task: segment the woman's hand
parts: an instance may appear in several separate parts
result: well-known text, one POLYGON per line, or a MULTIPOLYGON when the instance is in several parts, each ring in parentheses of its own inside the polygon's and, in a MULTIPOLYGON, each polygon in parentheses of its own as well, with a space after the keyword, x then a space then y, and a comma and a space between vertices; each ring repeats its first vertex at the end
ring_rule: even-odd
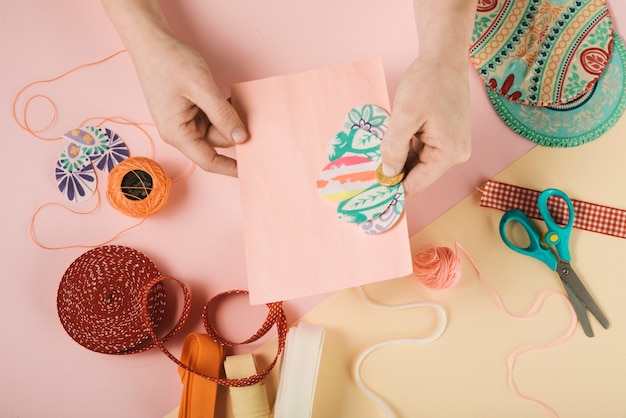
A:
POLYGON ((393 177, 405 171, 404 187, 407 195, 415 194, 430 185, 451 167, 468 159, 471 147, 471 131, 468 53, 478 0, 414 0, 416 26, 419 37, 419 55, 407 70, 400 82, 394 99, 389 125, 381 145, 383 172, 387 177, 393 177))
POLYGON ((440 65, 418 57, 407 70, 400 82, 393 103, 393 109, 388 128, 381 144, 381 150, 384 174, 391 177, 405 171, 404 187, 408 196, 421 191, 436 180, 451 167, 468 159, 470 155, 471 143, 471 123, 469 101, 468 71, 466 66, 455 68, 446 64, 440 65))
POLYGON ((145 59, 135 59, 135 65, 149 108, 163 140, 177 148, 204 170, 236 177, 237 173, 236 161, 217 152, 214 147, 229 147, 246 140, 247 136, 244 126, 236 112, 217 87, 203 58, 190 46, 172 37, 166 41, 162 41, 153 48, 148 47, 140 53, 145 59))
POLYGON ((217 153, 216 148, 229 147, 245 141, 249 135, 234 109, 220 92, 205 61, 196 50, 173 35, 168 27, 157 0, 102 0, 105 8, 128 50, 134 65, 152 116, 164 141, 174 146, 204 170, 236 177, 237 173, 236 160, 217 153))

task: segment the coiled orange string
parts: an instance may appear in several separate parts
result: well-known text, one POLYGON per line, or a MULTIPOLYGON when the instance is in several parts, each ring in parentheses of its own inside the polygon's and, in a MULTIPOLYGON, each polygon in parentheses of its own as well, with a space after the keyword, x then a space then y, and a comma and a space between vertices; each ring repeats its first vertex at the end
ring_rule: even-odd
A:
POLYGON ((79 65, 66 71, 59 75, 48 79, 38 80, 29 83, 18 90, 12 101, 12 115, 14 120, 18 125, 21 128, 36 138, 42 140, 56 140, 61 138, 60 136, 52 137, 45 137, 38 134, 50 128, 56 120, 58 115, 58 108, 51 98, 42 94, 36 94, 26 99, 22 107, 21 118, 18 115, 18 103, 21 96, 29 89, 37 85, 51 83, 61 79, 81 69, 101 64, 110 60, 126 52, 126 50, 120 50, 102 59, 95 61, 79 65), (28 121, 28 108, 34 99, 42 99, 48 102, 52 108, 53 114, 48 124, 39 129, 32 129, 28 121))

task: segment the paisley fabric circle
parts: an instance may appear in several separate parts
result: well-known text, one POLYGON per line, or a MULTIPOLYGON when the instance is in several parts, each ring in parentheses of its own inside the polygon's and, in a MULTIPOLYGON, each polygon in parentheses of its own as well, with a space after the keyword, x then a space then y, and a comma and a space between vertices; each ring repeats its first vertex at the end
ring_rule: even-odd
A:
POLYGON ((477 4, 477 11, 480 12, 488 12, 496 8, 497 6, 497 0, 479 0, 477 4))
POLYGON ((495 0, 481 2, 477 11, 470 52, 471 62, 488 87, 495 92, 502 95, 519 104, 539 106, 552 106, 570 102, 591 89, 605 69, 611 53, 611 45, 614 34, 608 8, 604 0, 495 0))
POLYGON ((329 201, 338 202, 348 199, 362 192, 376 183, 375 172, 378 163, 366 157, 358 156, 344 156, 336 160, 330 162, 322 171, 317 179, 317 187, 322 195, 329 201))
POLYGON ((613 45, 613 53, 606 68, 596 84, 591 90, 571 102, 559 105, 547 107, 538 107, 516 104, 487 88, 487 92, 491 103, 502 120, 515 132, 525 138, 543 146, 554 147, 570 147, 577 146, 596 139, 610 129, 622 115, 626 106, 626 48, 621 38, 615 35, 613 45))
POLYGON ((85 201, 93 195, 97 186, 96 174, 91 161, 82 148, 74 143, 70 143, 60 156, 56 163, 55 170, 55 177, 58 189, 68 200, 78 203, 85 201))

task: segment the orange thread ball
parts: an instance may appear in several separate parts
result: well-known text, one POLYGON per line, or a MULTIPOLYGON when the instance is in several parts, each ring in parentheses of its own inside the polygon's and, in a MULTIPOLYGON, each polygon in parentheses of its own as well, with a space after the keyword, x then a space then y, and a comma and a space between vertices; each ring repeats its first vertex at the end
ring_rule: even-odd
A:
POLYGON ((107 192, 107 198, 112 207, 124 214, 131 217, 144 218, 157 213, 165 207, 168 198, 171 185, 171 181, 160 166, 153 160, 143 157, 132 157, 123 161, 111 170, 109 174, 107 192))

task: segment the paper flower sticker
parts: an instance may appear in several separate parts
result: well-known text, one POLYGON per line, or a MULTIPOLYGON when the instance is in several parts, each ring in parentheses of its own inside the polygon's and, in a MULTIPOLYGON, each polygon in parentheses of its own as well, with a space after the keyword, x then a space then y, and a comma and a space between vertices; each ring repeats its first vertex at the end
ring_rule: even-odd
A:
POLYGON ((120 136, 111 130, 92 126, 87 126, 71 130, 63 134, 63 138, 67 139, 71 142, 62 153, 57 161, 55 169, 55 176, 58 189, 68 200, 79 203, 88 199, 93 195, 97 186, 97 181, 94 166, 100 170, 108 172, 118 164, 129 156, 128 148, 120 136))
POLYGON ((376 234, 384 232, 391 228, 400 218, 404 208, 404 190, 401 182, 392 186, 381 185, 376 178, 376 170, 381 163, 380 144, 387 127, 388 113, 378 106, 368 104, 350 110, 344 123, 344 129, 330 141, 327 151, 329 164, 324 167, 317 179, 317 189, 328 201, 339 202, 337 213, 340 219, 356 224, 363 233, 376 234))

